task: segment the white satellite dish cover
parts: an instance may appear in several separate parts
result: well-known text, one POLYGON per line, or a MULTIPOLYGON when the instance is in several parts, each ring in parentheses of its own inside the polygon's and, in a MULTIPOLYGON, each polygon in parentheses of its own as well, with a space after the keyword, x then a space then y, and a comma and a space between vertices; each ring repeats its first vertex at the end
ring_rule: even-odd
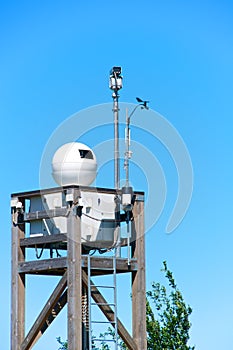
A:
POLYGON ((95 180, 97 173, 97 164, 96 157, 93 151, 86 145, 82 143, 76 142, 71 142, 63 145, 56 151, 53 157, 52 162, 52 174, 55 181, 59 186, 73 185, 88 186, 95 180))

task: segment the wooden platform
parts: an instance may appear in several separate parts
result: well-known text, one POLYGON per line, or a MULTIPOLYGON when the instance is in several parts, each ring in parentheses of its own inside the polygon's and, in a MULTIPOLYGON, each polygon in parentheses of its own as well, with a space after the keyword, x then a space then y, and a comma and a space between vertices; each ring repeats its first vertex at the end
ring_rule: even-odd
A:
MULTIPOLYGON (((18 273, 24 274, 46 275, 63 276, 67 268, 67 257, 61 257, 59 258, 47 259, 43 259, 32 261, 28 261, 20 262, 18 266, 18 273)), ((91 261, 91 265, 92 275, 105 275, 113 273, 113 257, 96 257, 92 256, 91 261)), ((137 259, 130 259, 130 263, 128 266, 128 259, 124 258, 116 258, 116 269, 117 273, 136 272, 137 270, 137 259)), ((82 258, 81 262, 82 268, 87 269, 87 256, 82 254, 82 258)))

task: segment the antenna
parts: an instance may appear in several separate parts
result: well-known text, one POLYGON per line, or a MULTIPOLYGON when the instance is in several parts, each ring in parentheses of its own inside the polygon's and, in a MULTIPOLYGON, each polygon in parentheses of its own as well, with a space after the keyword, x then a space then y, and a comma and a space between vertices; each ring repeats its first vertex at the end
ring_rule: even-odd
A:
POLYGON ((135 106, 129 116, 128 113, 128 109, 126 109, 126 119, 125 138, 125 152, 124 167, 126 175, 126 182, 125 186, 126 188, 129 187, 129 160, 132 156, 132 151, 130 151, 130 120, 133 115, 138 108, 141 107, 141 109, 145 109, 147 110, 149 109, 148 105, 149 101, 145 101, 141 99, 138 97, 136 97, 136 99, 139 104, 135 106))
POLYGON ((128 257, 128 265, 130 261, 130 229, 129 225, 131 216, 132 208, 133 189, 129 184, 129 160, 132 156, 132 151, 130 151, 130 120, 133 115, 137 109, 137 108, 141 107, 141 109, 149 109, 148 105, 149 101, 144 101, 141 99, 137 97, 136 99, 139 104, 135 106, 129 116, 128 113, 128 109, 126 109, 126 117, 125 140, 125 150, 124 167, 126 176, 126 180, 125 185, 122 189, 122 205, 123 209, 125 212, 125 219, 127 226, 127 235, 128 257))
POLYGON ((130 119, 128 115, 128 108, 126 108, 126 120, 125 137, 125 153, 124 166, 126 177, 126 182, 125 187, 128 187, 129 185, 129 159, 131 158, 132 154, 132 153, 129 148, 130 148, 130 119))

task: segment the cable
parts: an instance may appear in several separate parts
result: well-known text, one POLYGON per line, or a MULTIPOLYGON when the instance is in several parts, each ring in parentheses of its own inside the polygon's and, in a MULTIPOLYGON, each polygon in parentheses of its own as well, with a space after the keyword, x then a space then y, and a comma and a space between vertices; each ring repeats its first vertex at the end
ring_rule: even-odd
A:
POLYGON ((38 249, 36 244, 35 246, 36 258, 39 259, 40 259, 42 255, 46 244, 44 244, 42 248, 40 253, 38 255, 38 249))
POLYGON ((83 213, 81 214, 87 217, 96 221, 100 221, 99 222, 106 220, 109 222, 121 222, 121 220, 109 219, 101 219, 103 218, 100 219, 93 217, 85 213, 83 213))
POLYGON ((57 254, 57 258, 61 257, 62 256, 59 252, 57 248, 55 248, 56 254, 57 254))

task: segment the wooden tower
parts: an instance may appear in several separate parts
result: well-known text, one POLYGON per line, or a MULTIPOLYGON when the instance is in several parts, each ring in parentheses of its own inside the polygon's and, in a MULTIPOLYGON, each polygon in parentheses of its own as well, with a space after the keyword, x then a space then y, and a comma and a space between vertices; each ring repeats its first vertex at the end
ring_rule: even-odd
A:
MULTIPOLYGON (((88 292, 102 312, 117 330, 118 334, 130 350, 147 350, 146 334, 145 266, 144 221, 144 192, 134 192, 132 199, 132 208, 130 213, 131 229, 131 235, 129 244, 130 258, 115 257, 116 273, 127 273, 132 280, 132 335, 124 326, 118 317, 114 323, 114 310, 105 299, 100 291, 90 279, 89 272, 93 275, 100 275, 111 274, 113 270, 114 258, 104 254, 92 257, 90 266, 89 250, 91 246, 99 248, 98 240, 100 236, 105 248, 111 243, 114 247, 116 229, 125 219, 124 214, 120 213, 114 217, 105 217, 101 210, 101 203, 110 201, 112 206, 116 198, 120 198, 122 193, 118 190, 79 186, 75 185, 42 190, 12 194, 11 198, 12 218, 12 294, 11 317, 11 350, 31 350, 36 343, 67 303, 67 329, 69 350, 90 350, 90 334, 89 329, 83 318, 83 295, 88 292), (26 278, 28 274, 38 275, 61 276, 60 281, 52 292, 32 326, 27 334, 25 334, 25 304, 26 278), (26 260, 26 251, 35 248, 39 248, 50 251, 55 250, 62 250, 65 256, 55 258, 51 255, 48 259, 26 260), (91 231, 88 221, 93 219, 92 208, 95 204, 100 206, 99 214, 104 216, 94 220, 98 228, 98 232, 91 231)), ((123 247, 127 244, 126 239, 121 239, 120 243, 123 247)))

